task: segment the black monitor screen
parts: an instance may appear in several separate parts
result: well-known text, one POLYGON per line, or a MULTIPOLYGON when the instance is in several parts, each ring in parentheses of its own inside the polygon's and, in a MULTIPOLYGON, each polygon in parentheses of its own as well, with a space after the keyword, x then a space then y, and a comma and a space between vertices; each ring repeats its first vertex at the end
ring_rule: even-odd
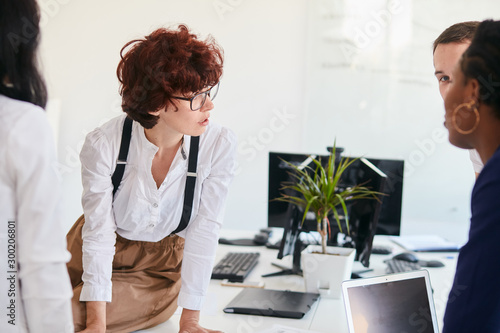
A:
MULTIPOLYGON (((281 196, 283 183, 290 182, 289 174, 293 170, 283 161, 286 161, 295 165, 299 165, 308 159, 309 155, 303 154, 271 153, 269 155, 269 164, 268 209, 268 227, 278 227, 283 228, 287 226, 289 222, 289 217, 290 210, 289 203, 272 200, 281 196)), ((315 226, 316 220, 314 216, 310 216, 304 223, 303 229, 313 226, 314 227, 310 231, 316 230, 315 226)))
MULTIPOLYGON (((387 175, 384 193, 383 201, 375 234, 384 235, 400 235, 401 227, 402 200, 404 160, 378 159, 368 158, 366 159, 387 175)), ((282 183, 290 181, 288 173, 291 171, 282 160, 297 164, 303 163, 309 156, 308 154, 301 154, 270 152, 269 157, 268 210, 268 226, 284 228, 288 223, 288 203, 272 200, 281 196, 282 183)), ((306 218, 303 227, 303 231, 316 231, 316 219, 312 214, 306 218)), ((325 162, 328 157, 323 155, 325 162)))
POLYGON ((392 235, 399 236, 401 231, 402 200, 403 192, 404 160, 382 159, 368 158, 369 161, 387 175, 387 179, 384 192, 387 196, 384 196, 378 223, 376 234, 381 235, 392 235))
MULTIPOLYGON (((360 199, 349 201, 347 206, 350 230, 349 234, 350 240, 337 242, 337 233, 341 231, 337 228, 333 214, 329 218, 331 223, 329 229, 330 238, 328 242, 330 245, 343 246, 356 246, 356 257, 365 267, 369 267, 370 256, 372 249, 372 243, 378 223, 384 196, 380 196, 379 200, 369 199, 360 199)), ((286 255, 293 254, 294 268, 285 270, 279 274, 295 273, 300 271, 300 262, 299 258, 302 244, 298 237, 300 232, 316 230, 317 222, 314 214, 310 212, 303 224, 301 223, 304 212, 302 207, 286 203, 286 210, 282 216, 284 231, 278 254, 279 259, 286 255)), ((342 175, 338 185, 339 189, 361 185, 378 192, 384 193, 387 177, 383 172, 365 158, 361 158, 354 161, 342 175)), ((284 182, 290 183, 295 177, 288 177, 292 171, 288 164, 282 161, 278 167, 287 170, 284 182)), ((302 166, 311 165, 311 159, 306 159, 300 162, 293 161, 292 163, 302 166)), ((346 223, 344 219, 342 230, 345 234, 346 223)), ((321 162, 326 164, 327 157, 322 157, 321 162)), ((283 194, 296 195, 296 193, 287 193, 283 194)))
MULTIPOLYGON (((356 248, 356 260, 359 260, 365 267, 369 267, 369 261, 372 249, 372 242, 376 232, 380 218, 381 208, 383 204, 385 196, 380 195, 377 200, 371 199, 362 199, 349 201, 348 210, 350 233, 356 248)), ((341 178, 341 181, 348 187, 357 185, 361 185, 379 193, 384 193, 387 181, 387 176, 378 168, 365 158, 360 158, 350 165, 341 178)))

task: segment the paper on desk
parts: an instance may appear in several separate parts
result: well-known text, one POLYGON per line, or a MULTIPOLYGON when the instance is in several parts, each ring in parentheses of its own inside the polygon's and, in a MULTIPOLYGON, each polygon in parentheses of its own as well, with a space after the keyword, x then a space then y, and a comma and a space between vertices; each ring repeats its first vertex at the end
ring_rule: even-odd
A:
POLYGON ((299 329, 298 328, 280 325, 274 324, 271 328, 261 331, 257 332, 260 333, 320 333, 316 331, 315 331, 299 329))
POLYGON ((423 252, 454 252, 459 250, 461 246, 458 244, 449 241, 437 235, 411 235, 407 236, 394 236, 390 239, 397 244, 410 251, 423 252))

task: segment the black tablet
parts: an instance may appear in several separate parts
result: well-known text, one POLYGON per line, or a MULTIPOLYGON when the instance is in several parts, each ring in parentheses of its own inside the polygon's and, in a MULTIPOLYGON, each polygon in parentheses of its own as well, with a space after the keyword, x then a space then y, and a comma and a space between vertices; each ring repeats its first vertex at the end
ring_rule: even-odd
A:
POLYGON ((301 319, 310 309, 316 300, 318 300, 320 295, 316 293, 295 292, 291 291, 275 290, 255 288, 245 288, 222 310, 226 313, 244 314, 301 319))

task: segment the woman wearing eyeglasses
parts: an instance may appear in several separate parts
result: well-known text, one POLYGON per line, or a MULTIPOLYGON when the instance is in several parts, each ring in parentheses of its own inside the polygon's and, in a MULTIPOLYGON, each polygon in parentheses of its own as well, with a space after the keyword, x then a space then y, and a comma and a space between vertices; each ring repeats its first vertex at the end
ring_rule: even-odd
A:
POLYGON ((129 332, 154 326, 170 318, 179 305, 183 308, 180 320, 180 332, 219 332, 199 327, 199 313, 210 279, 228 188, 234 174, 236 142, 234 134, 230 130, 210 122, 210 116, 222 73, 223 60, 222 51, 212 38, 202 42, 182 24, 177 30, 158 29, 144 39, 131 41, 123 47, 117 73, 121 85, 122 107, 126 114, 112 120, 88 134, 80 155, 82 166, 83 195, 82 199, 84 214, 68 233, 68 242, 73 258, 68 266, 74 290, 73 310, 76 329, 85 332, 129 332), (125 117, 132 119, 128 154, 124 158, 120 152, 124 145, 123 133, 127 133, 125 117), (123 176, 116 185, 115 172, 120 165, 124 166, 123 176))

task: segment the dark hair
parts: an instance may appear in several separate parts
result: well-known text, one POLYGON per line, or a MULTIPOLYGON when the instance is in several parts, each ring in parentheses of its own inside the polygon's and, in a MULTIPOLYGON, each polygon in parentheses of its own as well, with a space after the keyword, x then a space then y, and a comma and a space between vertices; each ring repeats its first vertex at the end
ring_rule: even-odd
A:
POLYGON ((479 100, 483 103, 492 107, 496 116, 500 119, 500 21, 486 20, 481 22, 469 47, 464 53, 460 65, 466 79, 472 78, 478 80, 479 86, 479 100))
POLYGON ((158 117, 148 113, 162 109, 172 102, 172 97, 176 94, 185 94, 200 91, 219 82, 222 73, 223 61, 223 51, 212 38, 202 41, 198 39, 196 35, 191 33, 185 25, 179 25, 178 30, 159 29, 140 40, 134 40, 126 44, 120 52, 121 60, 117 69, 117 75, 121 84, 122 108, 132 119, 138 121, 144 128, 152 128, 158 122, 158 117), (130 50, 123 55, 124 51, 128 46, 132 46, 130 50))
POLYGON ((454 24, 443 31, 433 43, 433 54, 439 44, 458 43, 463 43, 461 42, 472 40, 475 32, 480 22, 478 21, 468 21, 454 24))
POLYGON ((11 98, 32 103, 41 107, 45 108, 47 101, 47 91, 45 83, 39 71, 36 54, 39 42, 40 32, 39 26, 40 16, 40 12, 37 4, 35 0, 0 0, 0 94, 7 96, 11 98))

